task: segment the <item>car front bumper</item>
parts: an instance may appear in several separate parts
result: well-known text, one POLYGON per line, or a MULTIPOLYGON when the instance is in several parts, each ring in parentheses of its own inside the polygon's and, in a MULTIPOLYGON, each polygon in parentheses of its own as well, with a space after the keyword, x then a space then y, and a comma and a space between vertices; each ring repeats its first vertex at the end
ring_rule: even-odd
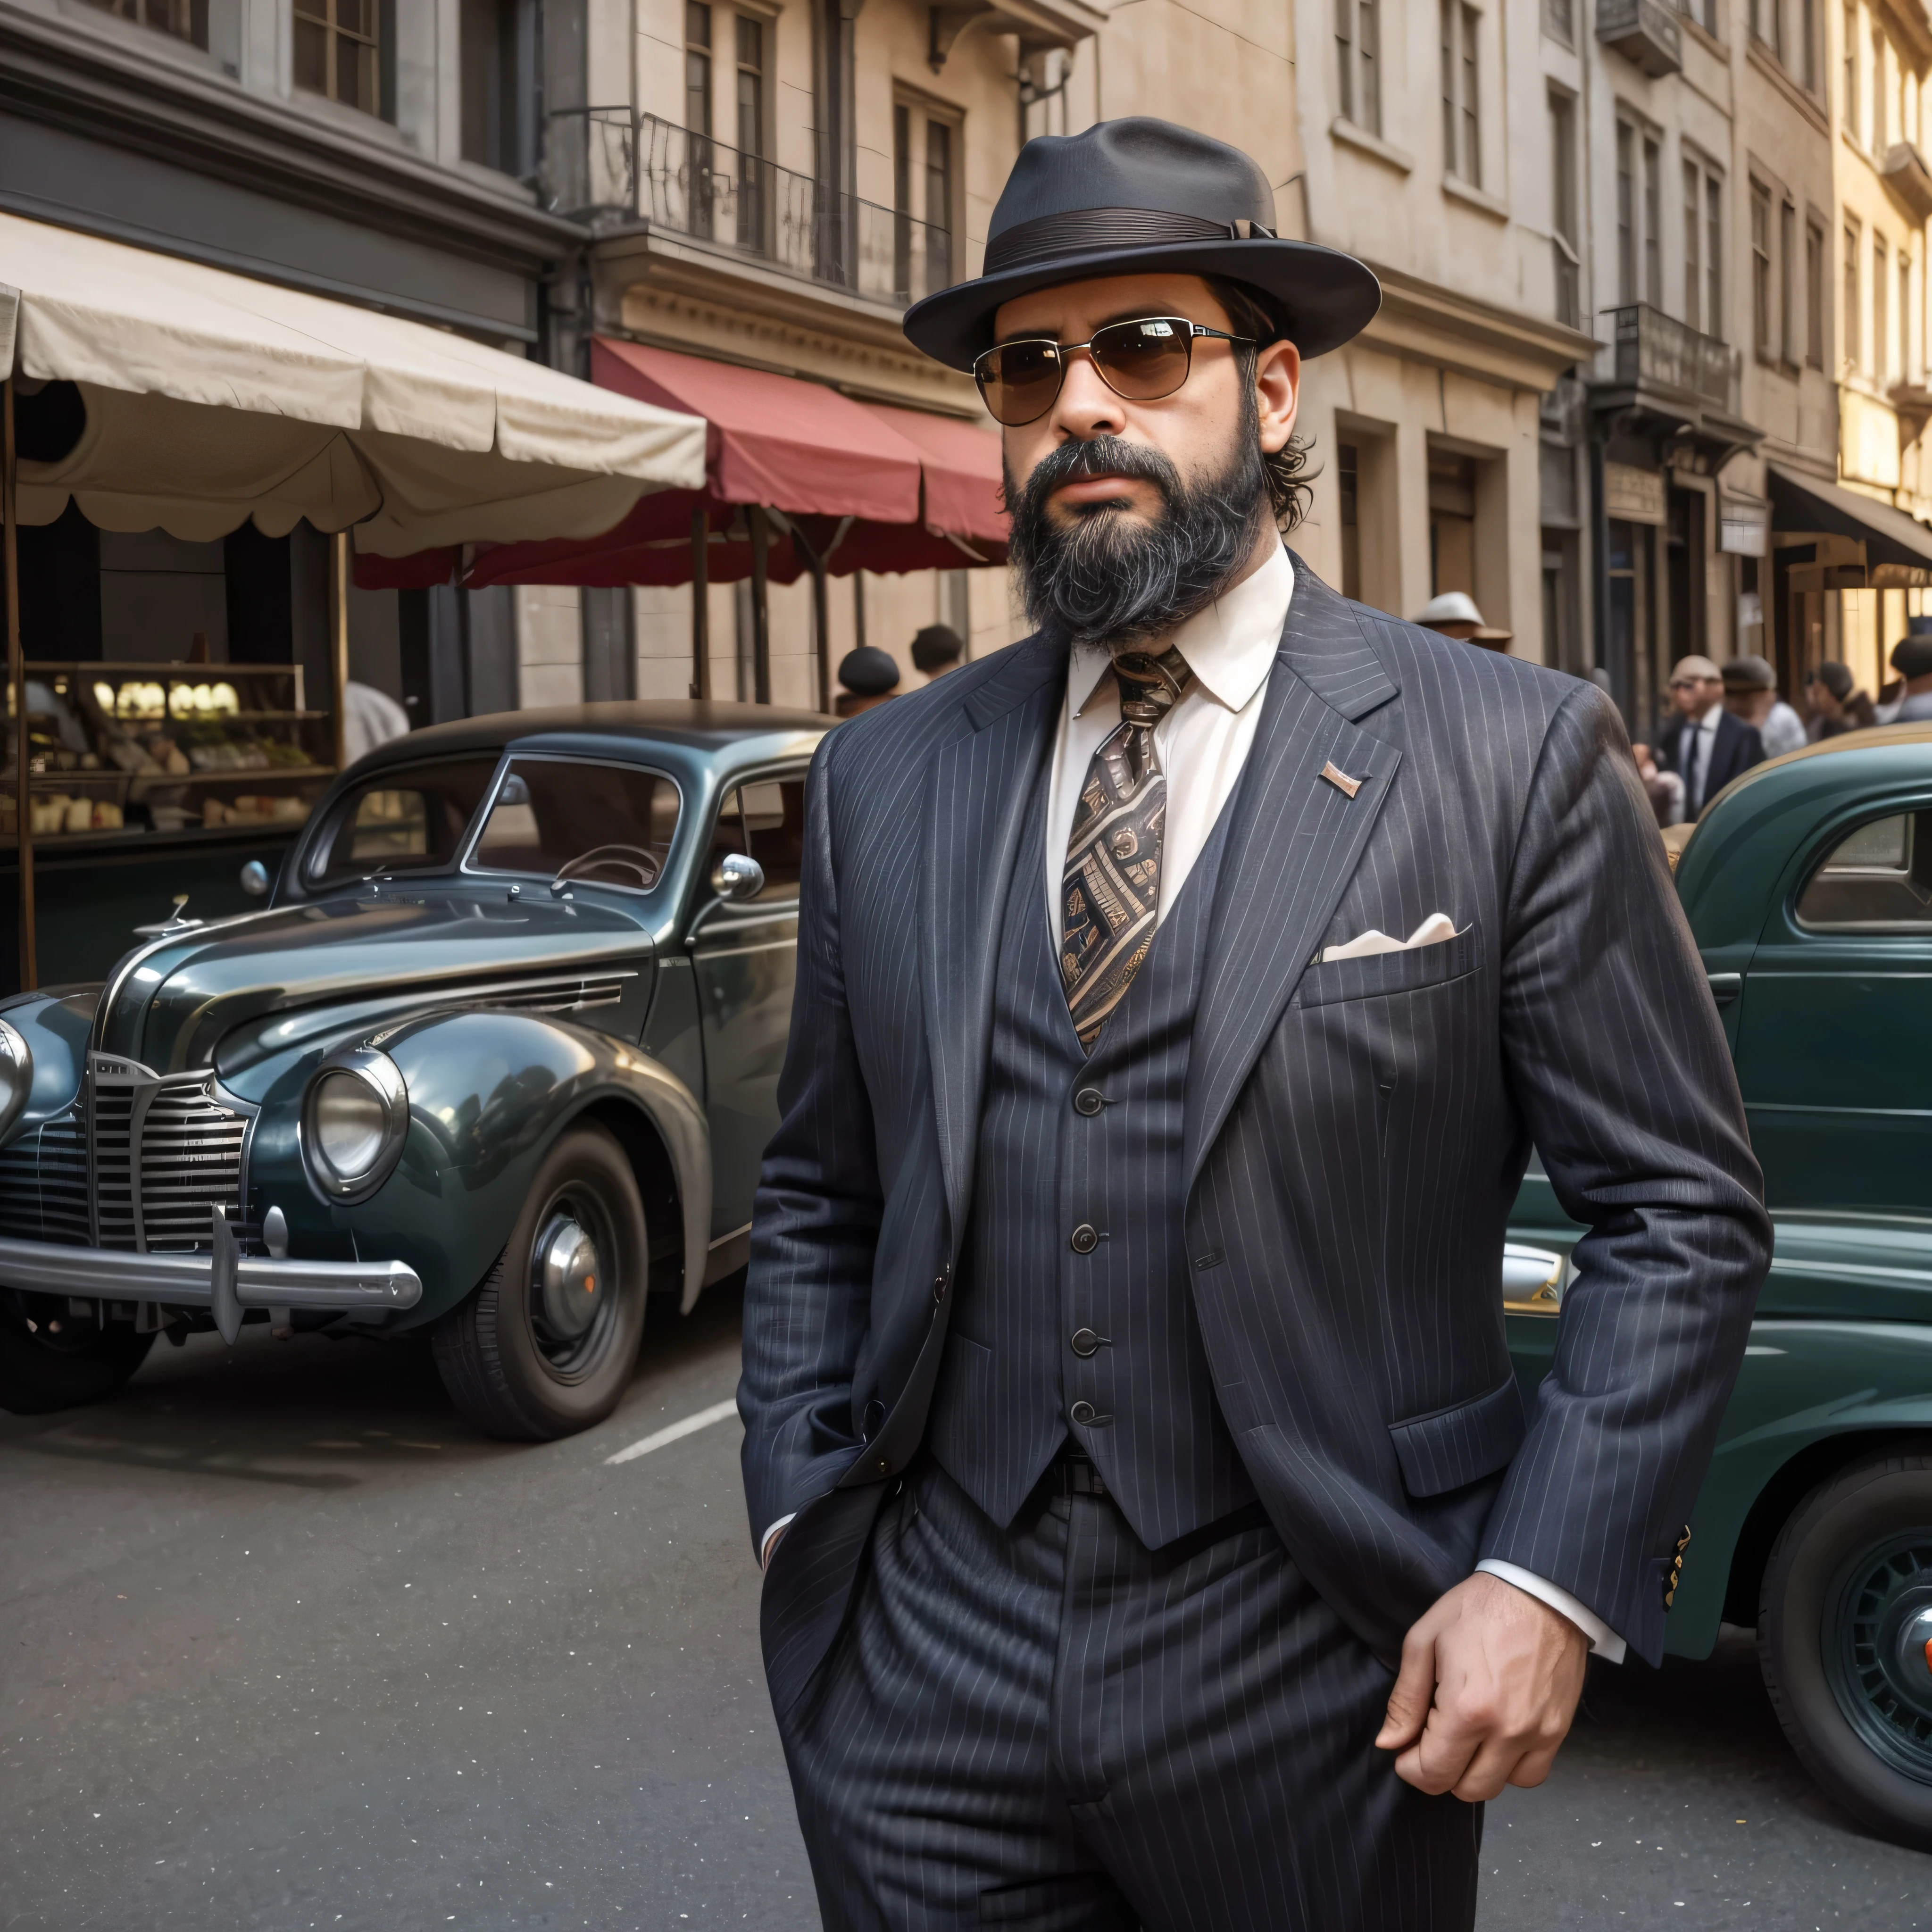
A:
POLYGON ((406 1311, 420 1300, 422 1284, 416 1273, 401 1262, 332 1262, 241 1255, 224 1223, 218 1223, 214 1252, 145 1253, 0 1238, 0 1287, 74 1297, 211 1309, 225 1336, 232 1341, 245 1309, 322 1310, 348 1314, 406 1311))

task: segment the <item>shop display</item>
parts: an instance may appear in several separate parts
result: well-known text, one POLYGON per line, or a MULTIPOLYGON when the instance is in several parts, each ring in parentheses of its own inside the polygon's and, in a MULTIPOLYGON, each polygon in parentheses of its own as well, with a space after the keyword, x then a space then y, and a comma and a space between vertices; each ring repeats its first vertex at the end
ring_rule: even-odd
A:
MULTIPOLYGON (((300 666, 32 663, 27 667, 32 832, 36 839, 108 834, 132 836, 193 830, 300 826, 333 772, 330 714, 306 708, 300 666)), ((6 764, 0 776, 0 838, 16 831, 16 794, 10 694, 6 764)))

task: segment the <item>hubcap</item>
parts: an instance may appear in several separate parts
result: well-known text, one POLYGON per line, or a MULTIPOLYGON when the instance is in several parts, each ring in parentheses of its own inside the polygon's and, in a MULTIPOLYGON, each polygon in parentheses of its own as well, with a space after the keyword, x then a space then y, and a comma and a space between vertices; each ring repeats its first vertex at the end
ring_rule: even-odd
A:
POLYGON ((596 1242, 572 1214, 564 1210, 552 1216, 536 1246, 534 1286, 540 1324, 550 1340, 564 1345, 577 1342, 589 1331, 607 1297, 596 1242))
POLYGON ((1836 1629, 1825 1631, 1824 1654, 1834 1694, 1843 1713, 1866 1744, 1889 1765, 1922 1783, 1932 1784, 1932 1528, 1915 1529, 1866 1550, 1848 1567, 1837 1600, 1836 1629))

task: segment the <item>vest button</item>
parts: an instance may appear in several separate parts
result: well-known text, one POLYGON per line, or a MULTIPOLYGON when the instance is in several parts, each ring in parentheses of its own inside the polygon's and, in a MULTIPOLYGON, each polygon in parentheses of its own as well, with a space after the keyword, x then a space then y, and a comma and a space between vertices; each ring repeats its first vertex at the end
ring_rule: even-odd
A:
POLYGON ((1076 1111, 1083 1116, 1091 1118, 1100 1113, 1106 1103, 1104 1097, 1097 1089, 1090 1087, 1081 1088, 1074 1096, 1073 1102, 1076 1111))
POLYGON ((1074 1403, 1069 1412, 1072 1420, 1076 1424, 1084 1426, 1092 1424, 1096 1419, 1098 1413, 1090 1402, 1082 1400, 1074 1403))
POLYGON ((1089 1224, 1083 1223, 1076 1228, 1070 1238, 1070 1244, 1073 1252, 1084 1256, 1092 1252, 1098 1244, 1099 1238, 1096 1230, 1089 1224))
POLYGON ((1074 1352, 1083 1358, 1092 1356, 1096 1351, 1101 1340, 1093 1329, 1083 1328, 1075 1332, 1070 1339, 1070 1345, 1074 1352))

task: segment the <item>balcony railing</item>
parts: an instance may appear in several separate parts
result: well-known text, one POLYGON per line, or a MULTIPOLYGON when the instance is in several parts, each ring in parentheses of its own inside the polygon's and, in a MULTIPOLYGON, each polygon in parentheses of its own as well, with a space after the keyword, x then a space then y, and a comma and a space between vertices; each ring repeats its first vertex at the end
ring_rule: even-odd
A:
POLYGON ((1643 303, 1610 310, 1615 326, 1613 342, 1606 355, 1612 364, 1610 380, 1622 388, 1658 387, 1694 398, 1734 416, 1738 411, 1738 358, 1735 352, 1719 340, 1703 334, 1643 303))
POLYGON ((581 185, 586 205, 576 212, 598 226, 633 220, 740 255, 769 269, 902 308, 954 280, 952 238, 948 230, 836 190, 818 181, 662 120, 623 108, 592 108, 553 115, 553 140, 569 142, 580 129, 580 146, 565 171, 581 185))

